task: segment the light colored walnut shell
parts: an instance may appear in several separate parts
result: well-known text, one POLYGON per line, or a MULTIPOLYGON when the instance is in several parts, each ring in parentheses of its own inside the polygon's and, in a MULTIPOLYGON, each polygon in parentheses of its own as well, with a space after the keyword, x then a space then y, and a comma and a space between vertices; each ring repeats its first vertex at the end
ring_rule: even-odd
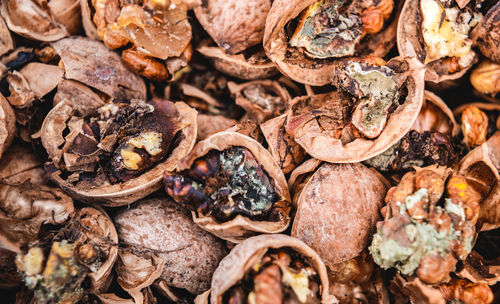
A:
POLYGON ((261 42, 263 37, 266 18, 271 6, 271 0, 251 0, 247 1, 231 0, 205 0, 202 5, 195 8, 194 12, 199 22, 217 44, 228 54, 236 54, 244 50, 261 42))
MULTIPOLYGON (((303 114, 305 118, 300 122, 299 127, 295 128, 292 135, 295 141, 304 148, 307 153, 316 158, 327 162, 342 163, 359 162, 373 157, 383 152, 400 140, 411 128, 418 116, 423 101, 424 89, 424 70, 419 62, 413 58, 409 59, 394 58, 389 63, 401 64, 406 71, 395 71, 398 72, 410 72, 406 81, 407 84, 408 94, 403 104, 398 106, 398 108, 390 115, 382 132, 375 140, 359 138, 345 145, 342 144, 341 140, 331 136, 328 131, 322 131, 315 118, 314 109, 310 109, 309 114, 303 114)), ((292 100, 291 106, 309 98, 323 98, 325 103, 332 103, 339 102, 342 97, 338 90, 330 93, 316 95, 312 96, 298 97, 292 100)), ((293 113, 291 109, 288 113, 288 120, 289 124, 293 117, 293 113)))
POLYGON ((287 90, 281 86, 280 82, 269 80, 256 80, 237 84, 231 81, 226 84, 236 104, 243 108, 247 113, 249 119, 259 124, 282 113, 278 113, 280 109, 265 109, 258 105, 253 103, 245 97, 243 90, 251 86, 257 85, 272 90, 275 94, 281 98, 282 102, 281 106, 283 111, 291 99, 291 97, 287 90))
POLYGON ((118 235, 114 225, 111 219, 103 210, 88 207, 78 210, 76 216, 80 218, 89 216, 93 219, 92 223, 97 226, 99 231, 103 235, 97 235, 92 231, 85 230, 83 233, 88 235, 90 242, 95 242, 98 246, 101 245, 105 247, 109 247, 109 250, 106 261, 95 271, 93 271, 88 275, 91 280, 91 287, 93 292, 102 292, 108 288, 112 278, 111 273, 118 255, 118 235), (97 239, 93 241, 92 236, 97 239))
POLYGON ((245 274, 255 263, 259 262, 263 255, 270 249, 275 248, 275 249, 285 247, 290 248, 299 253, 306 259, 319 275, 321 286, 321 299, 324 304, 337 302, 336 298, 328 294, 328 287, 329 285, 325 266, 316 252, 300 240, 283 234, 277 234, 275 235, 263 235, 252 237, 237 245, 230 252, 220 263, 213 276, 210 297, 210 303, 215 304, 221 304, 224 293, 241 280, 245 274))
MULTIPOLYGON (((315 86, 322 86, 330 83, 335 72, 337 59, 320 61, 311 59, 305 57, 301 58, 301 64, 297 65, 286 62, 286 52, 289 47, 287 35, 285 31, 285 26, 309 6, 317 2, 317 0, 274 0, 271 9, 267 18, 263 42, 264 49, 268 57, 275 63, 277 68, 285 75, 298 82, 315 86)), ((386 26, 384 30, 372 36, 370 40, 361 43, 358 47, 358 55, 368 55, 382 57, 388 53, 395 43, 397 22, 402 3, 402 1, 398 1, 397 7, 393 13, 395 16, 392 22, 386 26)))
POLYGON ((4 96, 0 94, 0 159, 3 154, 8 148, 13 140, 16 128, 15 121, 16 123, 16 118, 13 110, 8 102, 4 97, 4 96))
POLYGON ((58 66, 36 62, 31 62, 22 68, 19 72, 26 80, 34 94, 37 98, 41 98, 56 88, 63 78, 64 73, 64 69, 58 66))
POLYGON ((425 90, 424 95, 423 103, 416 121, 413 125, 411 129, 421 132, 427 131, 436 132, 450 136, 457 136, 460 131, 460 129, 451 110, 441 98, 432 92, 425 90))
MULTIPOLYGON (((404 57, 423 58, 424 56, 424 49, 419 40, 421 34, 418 31, 421 21, 417 21, 417 13, 419 9, 418 5, 420 1, 414 0, 409 0, 405 2, 400 15, 397 30, 397 46, 400 55, 404 57)), ((451 85, 450 81, 458 79, 465 75, 470 68, 477 62, 477 55, 474 63, 467 67, 465 67, 459 71, 450 74, 440 75, 430 67, 426 65, 425 81, 436 83, 446 82, 451 85)))
POLYGON ((50 1, 47 5, 48 12, 32 8, 38 5, 29 0, 7 0, 1 2, 0 12, 5 20, 10 30, 24 37, 35 40, 42 41, 55 41, 70 35, 71 34, 77 34, 81 25, 79 0, 59 1, 50 1), (36 19, 43 20, 50 24, 50 30, 46 31, 37 27, 36 19), (19 12, 9 10, 9 2, 17 1, 19 6, 19 12), (27 12, 33 13, 33 17, 27 16, 27 12))
POLYGON ((276 222, 260 221, 254 221, 241 215, 237 215, 234 219, 221 223, 217 222, 214 218, 192 212, 194 222, 204 229, 223 239, 236 243, 256 234, 265 233, 280 233, 287 229, 291 221, 290 214, 292 208, 290 196, 286 180, 279 166, 277 165, 272 156, 265 148, 252 138, 236 132, 224 131, 212 135, 200 142, 198 142, 189 155, 183 158, 177 170, 186 170, 190 168, 196 159, 204 156, 212 150, 222 151, 236 146, 240 146, 249 150, 271 179, 277 192, 285 203, 289 203, 288 208, 285 210, 281 220, 276 222))
MULTIPOLYGON (((193 147, 196 141, 197 127, 197 112, 181 101, 174 104, 180 116, 180 124, 185 126, 180 132, 181 139, 178 145, 175 147, 167 158, 141 175, 126 182, 114 184, 114 185, 107 183, 94 188, 79 188, 74 186, 61 176, 62 172, 58 170, 49 173, 51 179, 74 198, 87 202, 99 202, 105 206, 120 206, 132 203, 154 192, 162 187, 162 175, 164 171, 171 171, 176 169, 180 159, 184 157, 193 147)), ((58 146, 64 142, 63 132, 66 127, 66 122, 77 110, 82 114, 82 109, 89 111, 95 110, 99 105, 92 107, 86 107, 82 104, 83 98, 78 99, 79 103, 75 103, 75 99, 70 95, 69 102, 61 102, 54 107, 47 115, 43 123, 41 130, 41 137, 42 143, 52 161, 57 164, 61 159, 62 153, 58 146)), ((86 88, 89 95, 93 92, 86 88)))
POLYGON ((69 37, 52 43, 52 46, 61 58, 65 71, 65 78, 78 81, 88 86, 96 89, 106 94, 115 102, 126 102, 134 98, 144 100, 146 99, 146 88, 143 80, 138 76, 126 68, 118 54, 108 49, 103 43, 82 37, 69 37))
POLYGON ((246 60, 243 54, 230 55, 225 53, 221 48, 206 46, 202 46, 197 49, 197 51, 206 57, 211 59, 215 68, 219 71, 228 75, 242 79, 248 80, 263 79, 271 77, 279 73, 271 59, 261 63, 252 63, 246 60))
MULTIPOLYGON (((199 294, 207 290, 210 286, 212 275, 220 261, 227 254, 224 242, 199 227, 191 221, 190 214, 183 208, 168 198, 155 198, 141 201, 130 208, 123 209, 114 217, 121 241, 127 245, 137 246, 138 251, 151 251, 156 258, 161 259, 162 269, 157 277, 153 281, 157 279, 165 283, 167 287, 184 289, 195 295, 199 294)), ((138 273, 142 272, 140 268, 128 268, 118 272, 119 279, 124 275, 129 276, 128 282, 134 285, 134 271, 138 273)), ((137 260, 145 259, 139 255, 134 254, 132 249, 129 253, 121 252, 122 259, 134 255, 137 260)), ((141 284, 141 289, 148 286, 141 284)), ((136 279, 141 275, 135 275, 136 279)), ((150 279, 148 283, 154 283, 150 279)))
MULTIPOLYGON (((347 164, 335 164, 323 163, 318 167, 307 164, 304 166, 314 170, 307 173, 309 176, 294 194, 294 201, 298 205, 292 228, 291 235, 302 240, 318 253, 329 269, 335 270, 335 265, 349 260, 358 256, 368 246, 370 237, 376 229, 376 223, 381 218, 379 210, 384 204, 384 198, 388 189, 387 182, 381 175, 359 163, 347 164)), ((307 171, 303 168, 297 168, 302 175, 307 171)))
POLYGON ((0 56, 2 56, 13 49, 14 49, 14 42, 12 38, 11 34, 5 22, 1 16, 0 14, 0 56))

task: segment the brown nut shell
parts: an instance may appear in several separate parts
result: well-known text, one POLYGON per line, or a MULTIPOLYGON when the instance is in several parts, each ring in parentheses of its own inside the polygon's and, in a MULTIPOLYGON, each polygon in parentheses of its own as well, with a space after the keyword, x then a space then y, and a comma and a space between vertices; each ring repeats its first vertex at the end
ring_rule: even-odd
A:
POLYGON ((244 277, 245 273, 257 262, 268 249, 287 247, 293 249, 299 253, 311 264, 318 274, 321 282, 321 297, 322 303, 333 303, 337 302, 334 296, 329 295, 328 290, 328 280, 325 266, 316 252, 300 240, 283 234, 277 234, 275 235, 261 235, 250 238, 235 246, 231 251, 220 263, 213 276, 212 281, 210 299, 210 303, 215 304, 221 304, 224 293, 244 277))
MULTIPOLYGON (((417 58, 422 62, 425 56, 424 49, 420 27, 422 22, 418 17, 419 5, 420 1, 416 0, 412 0, 408 1, 405 1, 399 18, 397 29, 397 46, 400 56, 417 58)), ((435 83, 448 82, 458 79, 465 75, 477 60, 477 55, 475 61, 466 67, 462 67, 460 70, 446 74, 439 74, 435 66, 426 65, 425 80, 435 83)))
MULTIPOLYGON (((375 226, 380 217, 379 209, 384 205, 384 198, 388 189, 387 181, 381 175, 359 163, 347 164, 334 164, 324 163, 310 172, 309 176, 294 194, 294 201, 298 205, 292 228, 291 235, 302 240, 317 252, 330 270, 336 270, 335 264, 345 262, 358 256, 368 245, 370 237, 375 230, 375 226)), ((299 169, 302 175, 306 170, 299 169)))
POLYGON ((450 136, 456 136, 460 131, 460 129, 451 110, 445 102, 438 96, 430 91, 424 90, 424 96, 423 103, 416 121, 413 125, 411 129, 421 132, 427 131, 436 132, 450 136))
MULTIPOLYGON (((304 1, 298 0, 278 0, 273 2, 272 6, 266 21, 266 25, 263 42, 264 49, 267 55, 275 64, 278 69, 285 75, 298 82, 315 86, 321 86, 329 84, 336 69, 335 65, 338 60, 314 60, 301 55, 299 64, 288 62, 287 57, 287 52, 290 47, 288 43, 289 38, 285 29, 288 23, 301 14, 301 12, 311 5, 318 2, 317 0, 308 0, 304 1)), ((356 56, 375 56, 382 57, 386 55, 395 44, 397 20, 403 1, 398 1, 394 19, 380 32, 371 36, 368 40, 361 42, 357 49, 356 56)))
POLYGON ((78 81, 88 86, 96 89, 104 93, 116 102, 127 102, 133 98, 145 100, 146 96, 146 88, 143 80, 126 68, 118 54, 110 50, 103 44, 97 41, 82 37, 69 37, 52 43, 52 46, 60 57, 64 66, 65 74, 65 78, 78 81))
POLYGON ((500 64, 500 48, 498 47, 500 43, 500 4, 498 1, 494 6, 490 8, 478 26, 471 32, 471 36, 474 40, 475 44, 479 49, 483 55, 496 62, 500 64))
POLYGON ((2 56, 7 53, 13 49, 14 49, 14 42, 12 38, 11 34, 5 22, 1 16, 0 14, 0 56, 2 56))
MULTIPOLYGON (((55 168, 49 172, 50 178, 71 196, 87 202, 100 202, 105 206, 119 206, 132 203, 161 188, 162 184, 162 175, 164 171, 175 170, 181 158, 190 152, 196 141, 197 127, 197 112, 182 102, 176 102, 175 106, 180 115, 179 120, 181 125, 185 126, 180 132, 180 140, 167 158, 141 175, 126 182, 114 184, 105 183, 95 187, 77 187, 64 178, 61 171, 55 168)), ((90 89, 84 86, 74 86, 70 84, 63 99, 68 101, 58 103, 46 116, 41 129, 41 141, 49 156, 53 162, 58 163, 62 157, 62 151, 58 146, 64 143, 63 133, 66 127, 66 123, 76 112, 83 114, 92 112, 104 104, 90 89), (78 103, 73 102, 78 99, 78 103)))
POLYGON ((321 111, 313 109, 302 115, 294 115, 293 107, 301 102, 308 103, 309 100, 316 99, 315 103, 328 106, 345 108, 346 104, 346 95, 339 91, 307 97, 298 97, 292 100, 291 105, 292 109, 288 113, 288 119, 287 132, 292 135, 295 141, 304 148, 307 153, 316 158, 324 161, 338 163, 359 162, 375 156, 383 152, 400 140, 411 128, 418 116, 423 101, 424 89, 424 71, 421 64, 414 58, 408 59, 395 58, 387 63, 401 66, 396 69, 396 73, 409 73, 406 83, 408 93, 403 103, 390 115, 384 128, 376 139, 358 138, 344 146, 341 139, 334 138, 330 131, 322 130, 315 117, 322 115, 321 111))
POLYGON ((206 0, 202 5, 195 8, 194 12, 198 20, 203 27, 218 45, 228 54, 235 54, 244 50, 261 42, 264 34, 264 29, 266 18, 271 6, 271 0, 251 0, 247 1, 231 0, 206 0))
MULTIPOLYGON (((192 222, 187 210, 167 198, 154 198, 141 201, 130 208, 123 209, 115 217, 115 219, 121 242, 132 250, 125 249, 120 251, 121 260, 128 259, 145 260, 138 252, 151 252, 163 266, 158 278, 170 287, 184 289, 195 295, 202 293, 210 287, 211 277, 219 262, 226 254, 225 243, 202 229, 192 222)), ((136 265, 127 265, 132 267, 131 269, 122 263, 118 271, 119 281, 128 276, 126 281, 133 283, 132 277, 139 283, 141 268, 136 265)), ((142 283, 141 288, 148 287, 142 283)))
POLYGON ((14 137, 15 132, 16 128, 16 118, 13 110, 8 102, 4 97, 4 96, 0 94, 0 158, 10 145, 14 137))
POLYGON ((244 54, 237 54, 233 55, 225 53, 221 48, 208 46, 202 46, 197 49, 197 51, 206 57, 211 59, 215 68, 219 71, 231 76, 247 80, 263 79, 271 77, 279 73, 273 62, 266 58, 264 60, 253 62, 245 58, 244 54))
POLYGON ((28 0, 6 0, 1 3, 0 11, 10 30, 20 35, 34 40, 43 41, 55 41, 70 35, 78 33, 81 26, 80 6, 78 0, 69 0, 49 1, 43 6, 36 1, 28 0))
POLYGON ((232 242, 237 243, 253 235, 260 233, 279 233, 287 229, 291 220, 290 213, 292 208, 290 196, 286 180, 280 168, 267 150, 255 140, 245 135, 235 132, 227 131, 223 131, 212 135, 200 142, 198 142, 189 155, 183 159, 178 167, 178 171, 190 169, 195 160, 207 154, 212 150, 222 151, 235 146, 240 146, 249 150, 264 170, 274 182, 274 186, 278 194, 287 206, 283 211, 281 220, 276 222, 266 221, 255 221, 241 215, 237 215, 234 219, 221 223, 217 222, 214 218, 192 212, 193 219, 199 226, 221 238, 232 242))

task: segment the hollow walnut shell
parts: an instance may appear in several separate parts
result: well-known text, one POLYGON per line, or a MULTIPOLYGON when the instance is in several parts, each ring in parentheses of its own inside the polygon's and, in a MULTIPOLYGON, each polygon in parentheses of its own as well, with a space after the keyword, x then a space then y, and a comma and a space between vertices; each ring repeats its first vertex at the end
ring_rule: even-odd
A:
POLYGON ((316 119, 324 114, 328 119, 328 114, 333 116, 340 115, 349 107, 351 102, 345 93, 338 91, 306 97, 295 97, 291 103, 291 108, 288 112, 287 131, 298 144, 302 146, 307 153, 316 158, 325 161, 338 163, 359 162, 375 156, 385 151, 401 139, 411 128, 417 118, 423 101, 424 83, 424 71, 416 59, 408 59, 394 58, 386 64, 394 68, 396 74, 400 73, 405 79, 405 85, 408 91, 404 101, 389 116, 383 129, 378 137, 374 139, 364 138, 356 138, 352 141, 344 145, 341 138, 335 138, 331 131, 323 130, 316 119), (307 104, 320 105, 319 109, 307 104), (302 113, 296 114, 298 107, 302 113))
POLYGON ((211 277, 219 262, 226 253, 225 243, 202 229, 192 222, 189 213, 183 208, 167 198, 155 198, 137 202, 133 207, 119 211, 114 219, 124 248, 120 250, 120 258, 118 269, 118 281, 136 300, 136 304, 141 290, 157 279, 168 287, 186 290, 190 293, 196 295, 205 291, 210 287, 211 277))
POLYGON ((424 90, 424 100, 417 119, 411 129, 421 132, 427 131, 436 132, 450 136, 456 136, 460 131, 459 127, 456 121, 453 113, 446 103, 438 96, 430 91, 424 90))
POLYGON ((197 112, 182 102, 174 103, 178 112, 180 125, 184 126, 179 133, 180 138, 177 144, 166 158, 147 171, 136 177, 124 182, 113 184, 108 182, 90 187, 84 186, 75 186, 63 177, 63 172, 56 168, 63 156, 63 151, 58 147, 65 142, 63 133, 67 125, 67 121, 76 113, 85 116, 90 114, 104 104, 91 90, 83 86, 73 86, 69 85, 62 98, 67 101, 58 103, 47 115, 42 126, 41 133, 42 143, 52 161, 56 166, 49 170, 48 174, 52 180, 71 196, 87 202, 100 202, 106 206, 119 206, 129 204, 161 188, 162 172, 176 169, 180 159, 190 152, 196 141, 197 125, 196 120, 197 112), (78 99, 78 103, 73 102, 78 99))
POLYGON ((8 102, 3 95, 0 94, 0 158, 10 145, 14 137, 15 132, 16 128, 15 121, 16 123, 16 118, 13 110, 8 102))
MULTIPOLYGON (((278 69, 285 75, 298 82, 315 86, 322 86, 330 83, 335 72, 337 60, 317 60, 308 58, 300 54, 300 59, 296 62, 290 62, 287 58, 287 51, 291 48, 288 42, 289 36, 286 30, 287 24, 295 18, 311 5, 318 2, 317 0, 309 0, 305 1, 297 0, 292 1, 286 0, 273 1, 272 6, 267 19, 263 41, 264 49, 267 55, 275 64, 278 69)), ((397 1, 398 3, 394 5, 394 19, 382 30, 368 39, 361 42, 356 51, 356 56, 369 56, 367 55, 382 57, 386 55, 395 44, 397 20, 403 1, 397 1)))
POLYGON ((249 54, 246 56, 242 53, 233 55, 225 53, 221 48, 210 46, 200 46, 197 51, 212 61, 215 68, 219 71, 231 76, 246 80, 265 79, 278 74, 278 71, 272 61, 265 57, 261 58, 260 54, 254 54, 256 55, 249 54), (255 55, 255 59, 251 58, 255 55))
POLYGON ((201 158, 212 150, 223 151, 232 147, 240 146, 249 150, 263 169, 274 183, 274 187, 285 207, 280 209, 280 219, 277 221, 264 221, 252 220, 239 214, 234 218, 225 222, 219 222, 210 216, 205 216, 196 212, 192 212, 194 222, 204 229, 223 239, 237 243, 253 235, 260 233, 278 233, 286 230, 290 223, 291 219, 290 214, 292 207, 290 196, 287 183, 282 171, 268 151, 254 139, 239 133, 228 131, 223 131, 212 135, 200 142, 198 142, 191 152, 181 162, 178 167, 178 171, 187 170, 191 168, 196 159, 201 158))
POLYGON ((210 303, 217 304, 221 304, 225 293, 234 285, 244 278, 246 273, 254 264, 258 262, 269 249, 286 247, 297 252, 303 256, 310 264, 319 275, 321 285, 320 288, 322 303, 333 303, 337 301, 334 296, 329 295, 328 290, 328 280, 325 266, 316 252, 301 241, 286 235, 277 234, 275 235, 263 235, 252 237, 235 246, 231 251, 220 263, 213 276, 212 280, 210 298, 210 303))
POLYGON ((1 3, 0 11, 10 30, 20 35, 34 40, 43 41, 55 41, 70 35, 77 34, 81 27, 81 18, 79 0, 53 0, 45 2, 41 2, 29 0, 6 0, 1 3))
POLYGON ((384 198, 389 186, 387 180, 377 172, 358 163, 350 164, 336 164, 322 163, 314 158, 305 162, 295 170, 291 174, 289 187, 295 189, 293 200, 297 207, 291 234, 292 236, 302 240, 317 252, 325 263, 333 277, 338 277, 343 268, 351 260, 361 255, 368 245, 371 236, 376 228, 376 224, 380 217, 379 209, 383 206, 384 198), (324 228, 318 230, 319 226, 324 228))
MULTIPOLYGON (((425 54, 421 29, 422 19, 420 16, 420 8, 419 6, 420 0, 415 0, 411 1, 405 1, 399 19, 397 29, 397 46, 400 55, 404 57, 412 57, 424 62, 425 54)), ((427 65, 426 67, 425 80, 435 83, 445 82, 450 83, 449 81, 461 78, 473 65, 477 60, 477 55, 470 65, 464 67, 460 67, 457 61, 449 58, 444 60, 440 59, 440 65, 435 64, 427 65)))

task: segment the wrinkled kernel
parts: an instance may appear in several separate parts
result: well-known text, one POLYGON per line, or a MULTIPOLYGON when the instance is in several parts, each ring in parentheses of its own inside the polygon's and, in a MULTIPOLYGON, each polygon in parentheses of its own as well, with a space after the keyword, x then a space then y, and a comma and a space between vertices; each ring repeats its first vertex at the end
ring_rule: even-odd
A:
POLYGON ((464 143, 468 146, 472 147, 477 146, 483 144, 486 140, 488 128, 488 118, 486 114, 478 108, 474 106, 467 106, 462 113, 461 119, 463 124, 461 126, 464 138, 464 143))

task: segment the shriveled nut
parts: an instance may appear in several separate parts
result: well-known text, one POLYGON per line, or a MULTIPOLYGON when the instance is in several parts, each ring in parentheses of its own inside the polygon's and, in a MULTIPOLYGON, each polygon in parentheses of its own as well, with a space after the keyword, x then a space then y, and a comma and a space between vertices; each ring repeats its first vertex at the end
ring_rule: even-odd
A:
POLYGON ((439 285, 439 288, 442 293, 447 301, 458 301, 465 304, 488 304, 494 302, 494 296, 492 291, 488 285, 483 283, 473 283, 463 279, 458 279, 454 278, 448 283, 439 285))
POLYGON ((490 94, 494 95, 500 92, 500 64, 493 62, 489 60, 484 60, 473 70, 470 76, 470 81, 474 88, 480 92, 486 94, 490 94))
POLYGON ((157 60, 152 57, 144 55, 138 51, 131 49, 127 49, 122 52, 122 58, 126 65, 131 69, 137 73, 149 79, 157 81, 162 81, 168 79, 169 75, 168 71, 163 63, 157 60))
POLYGON ((455 176, 449 179, 447 184, 446 189, 448 196, 452 201, 453 203, 462 205, 464 209, 465 215, 465 219, 475 224, 479 216, 480 207, 479 203, 481 199, 481 195, 473 189, 464 176, 455 176))
POLYGON ((435 204, 440 198, 443 194, 444 190, 444 182, 438 174, 433 171, 429 170, 422 170, 417 172, 415 176, 415 185, 417 189, 425 188, 428 190, 429 202, 431 204, 435 204))
POLYGON ((384 26, 384 22, 389 18, 394 8, 394 0, 382 0, 375 6, 371 6, 364 10, 361 17, 361 20, 363 24, 363 31, 369 34, 374 34, 380 32, 384 26))
POLYGON ((461 119, 463 124, 461 126, 464 138, 463 140, 466 145, 470 147, 477 146, 483 144, 486 140, 487 133, 488 129, 488 118, 486 114, 478 108, 474 106, 467 106, 462 113, 461 119))
POLYGON ((95 261, 97 259, 98 255, 98 250, 91 244, 85 243, 87 244, 83 244, 77 248, 76 258, 82 263, 86 265, 91 263, 95 261))

